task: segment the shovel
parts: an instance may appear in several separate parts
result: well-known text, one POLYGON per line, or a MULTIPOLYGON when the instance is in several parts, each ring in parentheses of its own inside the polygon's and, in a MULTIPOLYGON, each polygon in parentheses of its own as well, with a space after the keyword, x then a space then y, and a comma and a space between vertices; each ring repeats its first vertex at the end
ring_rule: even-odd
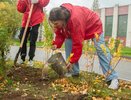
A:
POLYGON ((32 14, 34 4, 31 4, 31 6, 30 10, 26 24, 24 32, 22 38, 19 49, 15 57, 14 61, 14 65, 15 67, 20 53, 22 49, 22 48, 25 38, 28 26, 29 26, 30 19, 32 14))

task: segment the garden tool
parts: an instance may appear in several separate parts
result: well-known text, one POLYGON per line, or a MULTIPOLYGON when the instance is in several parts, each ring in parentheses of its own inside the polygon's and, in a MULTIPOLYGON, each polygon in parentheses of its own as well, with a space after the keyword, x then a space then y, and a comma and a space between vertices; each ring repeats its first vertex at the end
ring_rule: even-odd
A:
MULTIPOLYGON (((68 64, 71 58, 74 54, 72 52, 68 58, 67 57, 66 63, 68 64)), ((66 69, 69 71, 71 71, 73 66, 70 66, 66 69)))
POLYGON ((31 6, 28 17, 25 28, 22 39, 20 45, 19 49, 15 57, 14 61, 14 65, 15 67, 20 53, 22 49, 22 48, 25 38, 28 26, 29 26, 30 19, 32 14, 34 4, 31 4, 31 6))

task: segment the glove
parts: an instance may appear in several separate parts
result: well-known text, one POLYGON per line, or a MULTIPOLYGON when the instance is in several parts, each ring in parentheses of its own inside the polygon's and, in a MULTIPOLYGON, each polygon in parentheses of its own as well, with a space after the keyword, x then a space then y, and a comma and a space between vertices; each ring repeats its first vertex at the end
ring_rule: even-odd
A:
POLYGON ((51 49, 54 50, 58 49, 57 48, 57 45, 52 45, 51 49))
POLYGON ((31 3, 34 4, 38 3, 39 0, 31 0, 31 3))

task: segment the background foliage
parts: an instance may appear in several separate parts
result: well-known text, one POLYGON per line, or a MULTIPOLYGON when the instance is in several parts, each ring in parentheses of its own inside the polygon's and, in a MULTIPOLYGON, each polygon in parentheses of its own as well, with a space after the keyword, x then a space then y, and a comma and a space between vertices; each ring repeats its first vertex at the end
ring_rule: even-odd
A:
POLYGON ((53 37, 53 33, 52 35, 53 32, 48 22, 48 16, 46 15, 43 25, 44 27, 44 38, 45 36, 44 43, 45 48, 46 47, 50 47, 52 43, 53 37))
POLYGON ((12 35, 13 37, 16 33, 20 25, 21 15, 20 16, 16 9, 16 1, 13 1, 7 0, 3 2, 1 0, 0 5, 0 74, 2 73, 5 68, 6 64, 5 66, 5 61, 7 53, 8 53, 11 42, 9 41, 12 39, 12 35))

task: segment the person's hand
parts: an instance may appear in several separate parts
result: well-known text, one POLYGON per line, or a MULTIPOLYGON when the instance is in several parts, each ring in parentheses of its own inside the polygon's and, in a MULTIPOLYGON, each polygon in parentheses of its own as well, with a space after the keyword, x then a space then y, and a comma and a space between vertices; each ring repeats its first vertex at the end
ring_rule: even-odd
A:
POLYGON ((99 40, 99 36, 96 32, 95 34, 95 38, 98 43, 99 40))
POLYGON ((69 61, 69 64, 68 62, 66 66, 67 70, 68 70, 72 69, 73 63, 72 65, 69 61))
POLYGON ((38 3, 39 0, 31 0, 31 3, 34 4, 38 3))
POLYGON ((58 49, 57 48, 57 45, 52 45, 51 49, 54 50, 58 49))

